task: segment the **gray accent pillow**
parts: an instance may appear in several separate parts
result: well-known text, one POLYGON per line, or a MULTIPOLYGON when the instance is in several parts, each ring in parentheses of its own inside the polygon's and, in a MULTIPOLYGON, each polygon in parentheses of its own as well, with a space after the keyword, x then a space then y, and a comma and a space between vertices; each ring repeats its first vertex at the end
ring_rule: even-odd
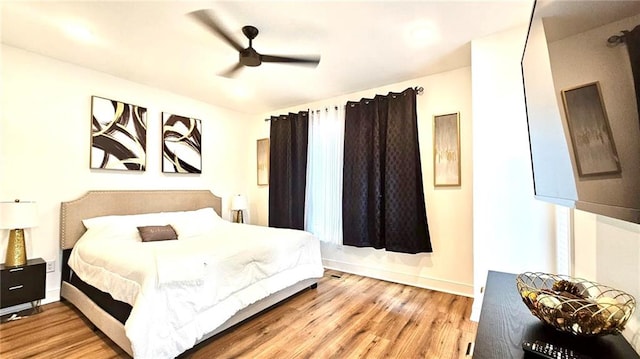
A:
POLYGON ((171 225, 165 225, 163 226, 147 226, 137 227, 143 242, 157 241, 168 240, 177 240, 178 238, 176 233, 174 229, 171 225))

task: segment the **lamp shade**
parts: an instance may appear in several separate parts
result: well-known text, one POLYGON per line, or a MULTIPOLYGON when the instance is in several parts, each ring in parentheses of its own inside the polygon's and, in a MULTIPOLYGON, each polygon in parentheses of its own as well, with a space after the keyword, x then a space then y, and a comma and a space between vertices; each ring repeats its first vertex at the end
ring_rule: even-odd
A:
POLYGON ((0 202, 0 229, 23 229, 37 226, 38 222, 37 210, 37 206, 35 202, 25 201, 16 201, 10 202, 0 202))
POLYGON ((245 196, 238 194, 232 198, 231 209, 234 210, 245 210, 247 207, 247 200, 245 196))

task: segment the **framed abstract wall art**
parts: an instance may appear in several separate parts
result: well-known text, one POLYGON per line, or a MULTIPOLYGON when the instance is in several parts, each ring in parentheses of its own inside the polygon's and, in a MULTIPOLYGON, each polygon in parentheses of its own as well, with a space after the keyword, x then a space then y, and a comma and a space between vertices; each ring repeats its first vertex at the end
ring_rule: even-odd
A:
POLYGON ((92 114, 90 164, 90 169, 128 170, 133 171, 144 171, 146 166, 146 108, 100 97, 92 96, 92 103, 91 110, 92 114))
POLYGON ((461 180, 460 146, 459 131, 459 113, 452 113, 450 114, 438 115, 434 116, 433 131, 433 138, 434 187, 447 186, 461 186, 461 180))
POLYGON ((269 185, 269 160, 270 152, 269 143, 269 138, 265 138, 257 140, 257 183, 259 186, 264 185, 269 185))
POLYGON ((579 177, 614 174, 621 172, 621 168, 615 144, 613 139, 609 122, 602 97, 599 82, 590 83, 561 91, 569 131, 578 171, 579 177))
POLYGON ((183 173, 200 174, 202 170, 202 127, 201 120, 171 114, 162 112, 162 172, 167 173, 183 173))

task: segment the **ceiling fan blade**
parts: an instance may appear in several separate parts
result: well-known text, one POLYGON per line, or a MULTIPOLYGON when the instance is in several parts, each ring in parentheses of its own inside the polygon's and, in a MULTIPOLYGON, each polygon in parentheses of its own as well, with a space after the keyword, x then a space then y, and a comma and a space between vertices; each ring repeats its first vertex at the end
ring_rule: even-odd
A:
POLYGON ((237 63, 237 64, 223 72, 218 75, 221 76, 229 78, 232 78, 236 76, 238 70, 239 70, 244 66, 240 63, 237 63))
POLYGON ((316 55, 312 56, 289 56, 267 55, 261 55, 261 62, 286 63, 305 64, 318 66, 320 60, 320 56, 316 55))
POLYGON ((204 10, 198 10, 187 14, 190 16, 213 32, 215 34, 220 37, 233 47, 238 51, 241 51, 245 48, 236 41, 221 27, 213 14, 210 11, 202 9, 204 10))

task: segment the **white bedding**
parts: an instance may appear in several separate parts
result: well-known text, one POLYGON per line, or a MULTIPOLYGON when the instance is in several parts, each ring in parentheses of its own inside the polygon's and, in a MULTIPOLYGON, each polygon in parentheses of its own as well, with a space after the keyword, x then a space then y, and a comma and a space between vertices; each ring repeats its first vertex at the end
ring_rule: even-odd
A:
POLYGON ((323 271, 318 240, 309 233, 295 230, 270 228, 214 220, 199 230, 174 223, 180 239, 157 242, 141 242, 134 224, 91 226, 74 247, 68 264, 82 280, 112 295, 115 299, 129 303, 133 308, 125 326, 125 332, 131 343, 135 358, 172 358, 192 347, 199 339, 219 326, 241 309, 276 292, 305 279, 322 277, 323 271))

